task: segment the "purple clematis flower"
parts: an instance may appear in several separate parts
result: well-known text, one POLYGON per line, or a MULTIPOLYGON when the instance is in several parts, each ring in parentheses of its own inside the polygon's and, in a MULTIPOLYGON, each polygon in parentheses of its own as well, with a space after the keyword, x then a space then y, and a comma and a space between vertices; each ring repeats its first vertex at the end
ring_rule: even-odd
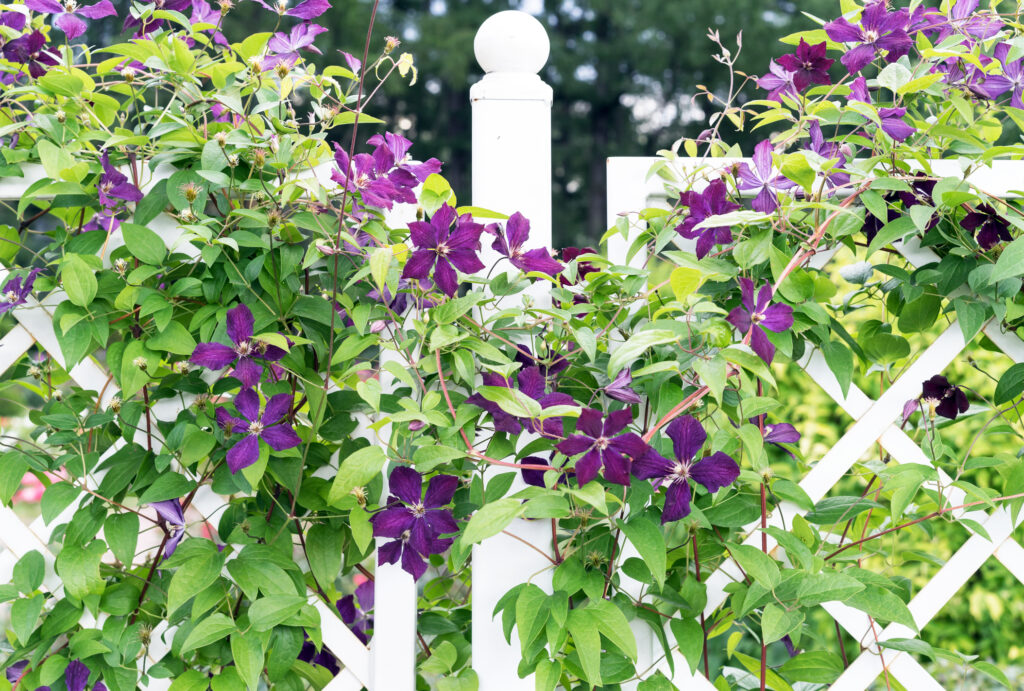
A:
MULTIPOLYGON (((81 661, 76 659, 69 663, 65 670, 65 683, 67 691, 83 691, 86 687, 90 673, 90 669, 81 661)), ((106 687, 102 682, 98 681, 92 687, 93 691, 107 691, 106 687)))
POLYGON ((743 306, 734 308, 725 319, 743 333, 750 333, 752 349, 767 363, 772 363, 776 347, 768 340, 764 328, 778 333, 787 330, 793 325, 793 309, 787 304, 770 304, 772 297, 772 286, 764 285, 760 290, 755 304, 753 281, 747 278, 739 278, 743 306))
POLYGON ((240 304, 227 312, 227 333, 234 346, 230 346, 215 342, 198 343, 190 359, 192 363, 213 370, 219 370, 233 364, 234 368, 232 375, 248 387, 256 386, 261 378, 262 368, 258 360, 276 362, 284 357, 285 351, 275 346, 253 340, 254 326, 254 317, 247 306, 240 304))
POLYGON ((896 141, 901 143, 918 130, 903 120, 907 110, 907 108, 900 108, 883 108, 879 109, 878 114, 881 120, 881 129, 896 141))
POLYGON ((288 0, 279 0, 272 6, 263 0, 255 0, 265 8, 280 15, 296 17, 302 19, 309 20, 319 16, 328 10, 331 6, 329 0, 304 0, 294 7, 289 7, 288 0))
POLYGON ((20 32, 24 29, 27 19, 26 15, 20 12, 12 11, 0 13, 0 25, 2 25, 20 32))
POLYGON ((1003 22, 997 15, 986 13, 977 12, 979 0, 958 0, 949 13, 948 21, 938 22, 933 22, 933 27, 938 29, 937 35, 932 39, 933 44, 937 44, 954 34, 960 34, 978 40, 986 40, 998 34, 1003 28, 1003 22))
POLYGON ((169 530, 169 537, 165 545, 164 555, 166 559, 173 554, 185 533, 185 521, 182 507, 178 499, 170 499, 153 503, 151 505, 169 530))
POLYGON ((25 5, 30 9, 38 13, 56 15, 54 25, 65 33, 68 40, 73 40, 83 34, 87 28, 87 23, 81 17, 92 19, 97 19, 110 16, 116 16, 116 11, 110 0, 102 0, 91 6, 80 6, 72 0, 62 4, 54 0, 25 0, 25 5))
POLYGON ((835 159, 834 172, 829 173, 824 179, 832 188, 848 184, 851 176, 841 170, 847 163, 845 148, 834 142, 826 141, 818 120, 812 120, 809 129, 809 142, 806 148, 824 158, 828 160, 835 159))
POLYGON ((826 42, 822 42, 812 46, 801 38, 795 54, 789 54, 778 57, 777 62, 786 70, 794 74, 794 84, 797 90, 802 91, 812 84, 827 85, 832 83, 828 71, 835 60, 825 57, 827 48, 826 42))
POLYGON ((859 76, 850 83, 851 91, 848 98, 850 102, 857 101, 867 103, 871 103, 871 100, 867 86, 866 80, 863 76, 859 76))
MULTIPOLYGON (((206 0, 192 0, 192 13, 190 19, 191 25, 206 24, 216 27, 221 25, 222 14, 219 9, 215 11, 206 0)), ((202 30, 212 32, 214 42, 223 46, 229 46, 228 42, 223 33, 215 28, 202 30)), ((195 41, 190 38, 185 40, 193 45, 195 41)))
POLYGON ((680 193, 680 204, 688 208, 689 212, 684 221, 674 228, 685 239, 697 239, 696 248, 696 255, 698 259, 704 258, 716 244, 729 244, 733 239, 730 226, 695 228, 702 222, 711 217, 728 213, 740 209, 740 205, 728 200, 726 184, 722 179, 715 179, 700 193, 690 190, 680 193))
POLYGON ((991 249, 1001 242, 1011 242, 1013 238, 1009 231, 1008 222, 991 206, 983 203, 967 214, 960 223, 961 227, 975 234, 976 241, 983 250, 991 249))
POLYGON ((49 67, 59 64, 59 58, 52 52, 45 50, 46 44, 46 39, 42 32, 36 30, 4 44, 3 49, 3 57, 11 62, 27 66, 30 77, 38 78, 44 75, 49 67))
POLYGON ((374 606, 374 582, 366 581, 357 587, 354 595, 346 595, 336 603, 336 607, 343 621, 352 631, 361 642, 365 644, 369 643, 369 636, 367 631, 373 627, 373 619, 369 614, 374 606))
POLYGON ((603 420, 600 412, 594 409, 584 409, 577 422, 577 433, 560 442, 555 448, 569 457, 584 454, 575 464, 576 479, 580 487, 594 479, 603 465, 605 471, 604 476, 608 481, 626 486, 630 485, 630 459, 635 461, 650 449, 638 434, 630 432, 620 434, 634 418, 629 408, 612 412, 603 420))
POLYGON ((452 538, 440 538, 441 535, 456 533, 459 528, 446 506, 450 503, 459 483, 458 478, 451 475, 437 475, 430 480, 424 497, 421 475, 410 467, 398 466, 389 475, 390 496, 385 509, 371 517, 374 537, 395 538, 378 548, 379 564, 393 564, 401 561, 402 569, 419 579, 427 569, 426 556, 443 553, 452 544, 452 538))
POLYGON ((355 154, 350 163, 348 154, 340 144, 335 143, 335 161, 339 167, 331 173, 331 179, 346 188, 352 193, 359 193, 363 203, 378 208, 391 209, 395 203, 415 203, 416 199, 411 187, 396 186, 387 173, 393 169, 387 162, 381 165, 381 161, 370 154, 355 154))
POLYGON ((605 394, 614 399, 623 402, 633 404, 642 402, 640 396, 631 388, 632 378, 631 370, 628 367, 621 370, 610 384, 604 388, 605 394))
POLYGON ((416 221, 409 224, 410 237, 416 248, 406 264, 401 278, 414 279, 425 279, 431 276, 439 289, 450 297, 454 296, 458 286, 456 270, 469 274, 485 269, 476 252, 480 249, 479 239, 484 226, 473 221, 469 213, 458 217, 454 208, 445 203, 434 213, 429 222, 416 221))
MULTIPOLYGON (((143 37, 161 28, 165 24, 165 19, 154 19, 151 14, 145 18, 134 16, 130 11, 125 19, 123 26, 125 30, 136 28, 135 38, 143 37)), ((153 10, 165 10, 183 13, 192 5, 193 0, 136 0, 137 3, 153 10)))
POLYGON ((657 485, 667 481, 668 487, 662 517, 662 524, 686 518, 691 510, 692 490, 690 484, 691 479, 701 485, 710 493, 731 484, 738 478, 740 470, 735 461, 723 452, 717 452, 694 463, 694 459, 706 441, 707 435, 700 423, 693 416, 683 416, 674 420, 668 425, 667 434, 673 442, 674 462, 663 457, 652 449, 633 463, 633 474, 640 479, 657 479, 657 485))
MULTIPOLYGON (((795 443, 800 440, 801 435, 792 424, 788 423, 769 424, 765 423, 762 428, 763 440, 767 443, 795 443)), ((760 424, 758 418, 751 419, 752 424, 760 424)))
POLYGON ((769 72, 757 80, 758 87, 769 91, 767 99, 782 102, 783 95, 796 99, 799 93, 795 83, 795 73, 786 69, 776 61, 772 60, 769 65, 769 72))
MULTIPOLYGON (((520 471, 524 482, 529 485, 538 487, 545 488, 544 476, 547 471, 531 468, 522 468, 520 471)), ((551 467, 550 461, 537 456, 529 456, 521 460, 522 464, 547 466, 551 467)), ((564 472, 560 472, 555 482, 555 486, 568 484, 568 475, 564 472)))
POLYGON ((289 33, 277 32, 269 41, 267 47, 280 58, 290 58, 293 62, 298 59, 300 50, 308 50, 317 54, 322 53, 313 43, 316 36, 327 31, 325 27, 309 22, 304 22, 292 27, 289 33))
POLYGON ((905 9, 889 12, 885 2, 874 2, 863 9, 859 26, 854 25, 843 17, 823 25, 829 38, 836 42, 858 44, 839 58, 850 74, 858 73, 875 58, 879 51, 885 51, 885 61, 891 63, 908 53, 913 45, 913 41, 906 31, 909 21, 909 12, 905 9))
POLYGON ((299 653, 297 659, 308 663, 311 665, 323 667, 330 672, 332 676, 337 676, 340 672, 341 668, 337 657, 326 647, 321 647, 318 652, 315 644, 310 640, 307 633, 299 653))
POLYGON ((293 401, 293 396, 287 392, 270 397, 261 415, 259 396, 253 388, 246 388, 239 392, 234 401, 236 408, 243 417, 237 418, 217 413, 217 418, 226 434, 233 434, 240 431, 245 434, 242 440, 234 444, 227 452, 227 464, 232 474, 255 463, 259 457, 259 439, 264 440, 274 451, 281 451, 292 448, 301 444, 301 440, 292 427, 285 419, 291 408, 293 401))
POLYGON ((5 675, 8 682, 12 685, 16 684, 25 673, 28 666, 28 660, 22 660, 12 664, 6 668, 5 675))
POLYGON ((1014 107, 1024 109, 1024 101, 1022 97, 1024 93, 1024 66, 1020 59, 1007 63, 1007 59, 1011 45, 1007 43, 1000 43, 995 48, 994 55, 1002 65, 1002 74, 984 75, 979 88, 983 95, 991 99, 996 99, 1008 91, 1012 91, 1010 104, 1014 107))
POLYGON ((922 401, 930 408, 934 408, 936 414, 954 421, 959 414, 966 412, 969 407, 969 403, 966 395, 960 387, 952 384, 943 375, 936 375, 922 383, 922 401))
POLYGON ((36 276, 43 270, 40 268, 32 268, 25 277, 18 276, 7 281, 2 290, 2 294, 0 294, 0 316, 18 306, 25 304, 32 290, 36 276))
POLYGON ((504 231, 496 227, 494 233, 496 237, 492 244, 492 249, 503 256, 508 257, 513 265, 525 273, 533 271, 547 274, 553 277, 561 273, 563 267, 559 262, 552 258, 547 248, 538 248, 530 250, 523 250, 524 246, 529 237, 530 223, 521 213, 517 212, 508 219, 504 231))
POLYGON ((769 140, 764 140, 756 145, 752 159, 755 167, 751 168, 746 162, 741 164, 738 175, 738 187, 742 190, 758 190, 758 194, 752 204, 752 208, 763 213, 771 213, 779 207, 778 192, 788 190, 794 187, 796 183, 777 173, 773 165, 773 148, 769 140))
POLYGON ((441 162, 435 158, 431 158, 421 163, 412 162, 409 152, 413 142, 398 134, 390 133, 372 135, 366 142, 375 147, 373 156, 380 170, 391 170, 388 176, 390 181, 397 187, 412 189, 419 183, 425 182, 429 175, 441 172, 441 162))
MULTIPOLYGON (((543 420, 532 420, 524 418, 518 418, 502 410, 498 404, 488 400, 479 394, 472 394, 465 401, 483 409, 492 416, 495 430, 515 435, 520 433, 525 429, 549 437, 561 437, 563 433, 563 424, 561 417, 550 417, 543 420)), ((575 402, 570 395, 555 392, 546 393, 546 379, 538 366, 523 367, 518 373, 516 379, 519 392, 539 403, 542 409, 558 405, 571 405, 575 402)), ((502 376, 492 373, 484 373, 482 385, 511 388, 510 382, 502 376)))
POLYGON ((96 189, 102 206, 108 209, 116 207, 121 201, 136 202, 140 201, 143 197, 142 191, 129 181, 127 177, 110 164, 108 151, 104 150, 101 156, 102 173, 96 189))

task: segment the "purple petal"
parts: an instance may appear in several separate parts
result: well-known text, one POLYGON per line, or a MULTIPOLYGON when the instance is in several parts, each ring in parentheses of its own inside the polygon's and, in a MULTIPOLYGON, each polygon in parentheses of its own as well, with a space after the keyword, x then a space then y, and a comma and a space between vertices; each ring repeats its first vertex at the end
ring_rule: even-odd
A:
POLYGON ((588 436, 578 435, 573 435, 556 445, 557 450, 569 457, 578 455, 586 451, 594 446, 594 440, 588 436))
POLYGON ((392 471, 389 477, 389 491, 407 504, 419 504, 422 500, 422 476, 412 468, 405 466, 397 466, 392 471))
POLYGON ((605 420, 603 427, 603 436, 609 438, 620 433, 623 430, 633 421, 633 412, 628 408, 624 408, 610 413, 605 420))
POLYGON ((589 408, 582 411, 577 423, 577 431, 581 432, 594 439, 599 438, 602 434, 603 428, 601 412, 589 408))
POLYGON ((688 415, 674 419, 669 425, 666 432, 673 442, 673 453, 680 462, 688 462, 694 458, 706 441, 707 435, 703 427, 697 419, 692 416, 688 415))
POLYGON ((757 172, 761 174, 761 179, 767 179, 771 174, 773 165, 772 156, 774 150, 770 140, 765 139, 756 145, 752 159, 756 168, 757 172))
POLYGON ((402 541, 397 539, 378 547, 378 564, 393 564, 397 562, 401 556, 402 550, 402 541))
MULTIPOLYGON (((416 581, 426 572, 427 566, 427 562, 406 544, 402 551, 402 557, 401 561, 402 569, 411 574, 416 581)), ((306 0, 310 2, 314 0, 306 0)))
POLYGON ((305 0, 298 5, 286 11, 287 15, 309 20, 319 16, 328 10, 331 6, 328 0, 305 0))
POLYGON ((25 0, 25 6, 36 12, 52 14, 59 14, 65 11, 63 6, 54 0, 25 0))
POLYGON ((756 326, 751 330, 751 346, 755 353, 765 362, 769 364, 773 361, 775 349, 774 345, 768 339, 763 329, 756 326))
POLYGON ((859 72, 873 60, 875 56, 875 50, 873 46, 869 45, 860 45, 845 53, 840 59, 841 63, 845 66, 850 74, 854 74, 859 72))
POLYGON ((794 443, 800 441, 801 435, 792 424, 786 423, 771 425, 766 425, 764 429, 764 441, 770 443, 794 443))
POLYGON ((232 473, 236 473, 240 470, 253 464, 259 459, 259 445, 257 437, 253 435, 246 435, 243 439, 238 442, 227 451, 227 465, 232 473))
POLYGON ((403 271, 402 278, 423 279, 428 278, 436 260, 437 255, 432 249, 421 249, 415 251, 409 259, 406 264, 403 271))
POLYGON ((90 672, 89 668, 85 666, 80 660, 74 660, 66 667, 65 674, 65 683, 68 691, 84 691, 90 672))
POLYGON ((458 279, 455 271, 447 260, 438 256, 434 269, 433 279, 438 288, 444 293, 450 297, 454 296, 458 289, 458 279))
POLYGON ((252 314, 248 307, 243 304, 240 304, 227 312, 227 334, 236 345, 252 339, 254 331, 254 319, 252 314))
POLYGON ((396 506, 386 509, 372 516, 371 520, 374 537, 400 538, 406 530, 410 530, 416 519, 411 510, 403 506, 396 506))
POLYGON ((691 497, 691 490, 688 482, 684 480, 671 483, 666 494, 666 498, 662 516, 662 524, 682 519, 689 515, 690 511, 691 497))
POLYGON ((774 304, 762 312, 762 319, 760 323, 761 327, 766 328, 774 332, 782 332, 787 330, 794 324, 793 315, 793 310, 791 306, 784 304, 774 304))
POLYGON ((458 532, 459 528, 449 510, 432 510, 426 512, 424 517, 431 529, 436 535, 449 534, 458 532))
POLYGON ((264 425, 270 425, 278 421, 290 412, 293 401, 293 394, 285 393, 273 395, 266 404, 261 420, 264 425))
POLYGON ((769 214, 775 211, 779 206, 778 199, 778 195, 775 189, 765 185, 755 198, 751 205, 752 209, 759 212, 769 214))
POLYGON ((423 501, 424 508, 435 509, 445 506, 451 502, 454 494, 460 482, 456 476, 448 475, 439 475, 432 478, 429 482, 425 497, 423 501))
POLYGON ((852 24, 844 18, 840 18, 824 25, 824 28, 829 38, 838 43, 858 42, 861 41, 863 36, 861 30, 858 26, 852 24))
POLYGON ((87 30, 87 25, 85 21, 71 13, 66 12, 58 15, 54 21, 54 25, 65 33, 68 40, 73 40, 83 34, 87 30))
POLYGON ((692 466, 690 470, 691 477, 706 488, 709 493, 713 493, 719 489, 733 483, 738 478, 740 470, 735 461, 727 455, 721 452, 716 452, 711 456, 703 459, 692 466))
POLYGON ((626 457, 610 446, 603 454, 604 468, 604 478, 610 482, 626 486, 630 486, 630 469, 631 463, 626 457))
POLYGON ((726 318, 726 321, 733 325, 739 331, 745 335, 750 328, 751 324, 750 314, 742 308, 738 307, 732 310, 726 318))
POLYGON ((452 248, 447 255, 447 260, 456 268, 466 274, 472 274, 483 270, 485 267, 474 250, 466 248, 452 248))
POLYGON ((259 420, 259 397, 254 388, 245 388, 238 393, 234 400, 235 406, 241 414, 251 422, 255 422, 259 420))
POLYGON ((575 472, 578 486, 582 487, 588 483, 596 477, 601 467, 602 461, 601 454, 597 449, 592 449, 575 463, 575 472))
POLYGON ((232 376, 240 381, 246 387, 254 387, 259 383, 263 371, 261 365, 256 360, 251 357, 240 357, 232 372, 232 376))
POLYGON ((610 441, 609 448, 613 449, 634 459, 641 457, 647 452, 648 446, 639 435, 632 433, 627 433, 616 437, 610 441))
POLYGON ((538 248, 536 249, 528 250, 512 260, 512 264, 524 272, 539 272, 552 276, 556 276, 561 273, 564 267, 557 261, 551 257, 547 248, 538 248))
POLYGON ((523 246, 529 238, 530 223, 520 212, 516 212, 511 216, 507 222, 505 232, 508 239, 509 246, 514 249, 523 246))
POLYGON ((149 504, 164 521, 171 525, 184 525, 185 521, 181 505, 179 499, 170 499, 149 504))
POLYGON ((662 478, 672 474, 675 465, 670 461, 662 456, 652 448, 648 447, 647 451, 640 458, 635 458, 632 467, 632 472, 637 478, 644 479, 662 478))
POLYGON ((117 12, 110 0, 103 0, 91 6, 81 7, 77 12, 91 19, 97 19, 109 16, 116 16, 117 12))
POLYGON ((292 426, 288 424, 279 424, 264 429, 260 436, 270 447, 276 451, 281 451, 296 447, 301 444, 301 439, 294 430, 292 426))
POLYGON ((191 363, 213 370, 219 370, 225 368, 235 360, 236 354, 232 348, 226 345, 218 343, 198 343, 190 359, 191 363))

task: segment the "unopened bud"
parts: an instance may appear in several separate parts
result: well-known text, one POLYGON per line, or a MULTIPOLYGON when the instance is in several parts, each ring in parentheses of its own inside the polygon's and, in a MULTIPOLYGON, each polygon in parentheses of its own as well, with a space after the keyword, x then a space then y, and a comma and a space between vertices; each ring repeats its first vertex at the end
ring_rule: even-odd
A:
POLYGON ((202 189, 199 185, 193 182, 187 182, 182 186, 181 191, 185 198, 190 204, 196 201, 201 193, 202 189))
POLYGON ((391 36, 386 36, 385 39, 385 43, 384 54, 387 55, 389 54, 402 43, 400 41, 397 37, 391 36))
POLYGON ((124 278, 127 272, 129 266, 127 260, 120 258, 115 261, 114 266, 115 271, 123 278, 124 278))
POLYGON ((148 362, 146 358, 141 356, 135 358, 132 362, 133 365, 141 370, 145 371, 148 370, 148 362))
POLYGON ((172 371, 177 374, 187 374, 190 369, 188 361, 177 361, 172 366, 172 371))
POLYGON ((110 410, 114 412, 115 414, 120 412, 122 405, 122 401, 120 397, 116 396, 110 400, 109 406, 110 410))
POLYGON ((125 67, 121 69, 120 73, 122 77, 126 83, 130 84, 134 82, 138 71, 131 67, 125 67))
POLYGON ((61 123, 65 123, 67 118, 66 112, 59 108, 54 114, 56 119, 61 123))
POLYGON ((214 138, 220 147, 222 148, 226 147, 228 136, 226 132, 220 131, 222 132, 217 132, 214 136, 214 138))

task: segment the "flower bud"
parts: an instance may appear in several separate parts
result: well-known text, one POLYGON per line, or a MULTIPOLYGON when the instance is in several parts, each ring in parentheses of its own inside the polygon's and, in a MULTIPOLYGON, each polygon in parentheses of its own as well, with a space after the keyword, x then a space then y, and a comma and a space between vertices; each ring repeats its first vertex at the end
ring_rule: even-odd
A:
POLYGON ((135 358, 132 362, 133 365, 143 371, 148 370, 148 362, 146 358, 141 356, 135 358))
POLYGON ((66 112, 62 109, 58 109, 54 114, 57 121, 61 123, 65 123, 67 118, 66 112))
POLYGON ((198 198, 203 189, 197 184, 193 182, 187 182, 182 186, 181 191, 183 195, 190 204, 194 203, 198 198))
POLYGON ((127 84, 132 84, 135 80, 137 72, 134 68, 130 67, 125 67, 121 69, 120 74, 127 84))
POLYGON ((110 410, 116 414, 120 412, 122 405, 122 401, 120 397, 116 396, 111 399, 109 406, 110 410))
POLYGON ((172 371, 177 374, 187 374, 190 369, 188 361, 177 361, 172 366, 172 371))
POLYGON ((124 258, 120 258, 115 261, 114 266, 115 272, 119 274, 123 279, 126 274, 129 267, 128 263, 124 258))
POLYGON ((386 36, 385 39, 385 43, 384 54, 389 55, 393 50, 399 46, 401 42, 397 37, 391 36, 386 36))

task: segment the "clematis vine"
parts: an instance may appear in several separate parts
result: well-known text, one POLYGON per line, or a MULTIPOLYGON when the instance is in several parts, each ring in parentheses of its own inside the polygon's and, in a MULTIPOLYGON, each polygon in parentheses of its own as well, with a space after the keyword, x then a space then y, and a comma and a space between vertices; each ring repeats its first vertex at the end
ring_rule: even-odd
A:
POLYGON ((31 77, 38 78, 46 74, 49 67, 59 64, 59 58, 53 52, 46 50, 46 39, 43 33, 37 30, 3 44, 3 57, 10 62, 26 66, 31 77))
POLYGON ((54 25, 63 31, 68 40, 74 40, 85 32, 88 26, 86 21, 82 17, 90 19, 97 19, 110 16, 116 16, 116 11, 110 0, 102 0, 92 5, 80 5, 74 0, 66 0, 62 3, 52 0, 25 0, 25 5, 33 11, 45 14, 55 15, 54 25))
POLYGON ((458 532, 458 527, 448 507, 458 486, 458 478, 451 475, 437 475, 430 480, 424 497, 421 475, 410 467, 398 466, 389 475, 390 494, 385 508, 371 518, 374 537, 394 538, 378 548, 379 564, 392 564, 401 562, 401 568, 418 580, 425 572, 427 567, 426 556, 445 552, 452 543, 452 539, 439 536, 458 532))
POLYGON ((931 28, 936 28, 937 32, 931 40, 936 46, 950 36, 957 34, 976 40, 983 41, 997 35, 1005 25, 998 15, 978 12, 979 0, 958 0, 949 12, 948 20, 934 23, 931 28))
POLYGON ((831 84, 831 79, 827 71, 835 61, 825 57, 827 48, 826 41, 811 46, 801 37, 796 53, 781 56, 777 60, 778 64, 794 75, 793 82, 798 91, 802 91, 813 84, 826 85, 831 84))
POLYGON ((995 48, 994 55, 1002 67, 1002 74, 984 75, 979 89, 987 98, 996 99, 1009 91, 1011 95, 1010 103, 1012 107, 1024 109, 1024 101, 1022 97, 1024 93, 1024 66, 1021 59, 1008 61, 1009 50, 1013 47, 1007 43, 1000 43, 995 48))
POLYGON ((474 221, 469 213, 458 216, 454 208, 445 203, 434 213, 429 222, 416 221, 409 224, 410 237, 416 249, 408 260, 403 271, 402 278, 411 279, 421 279, 432 278, 439 289, 451 298, 459 288, 456 270, 469 274, 485 269, 477 254, 480 248, 479 239, 484 227, 474 221))
POLYGON ((913 40, 906 31, 909 21, 909 13, 905 8, 890 12, 885 2, 873 2, 863 9, 859 25, 855 25, 842 17, 824 25, 826 33, 830 39, 837 43, 857 44, 839 59, 851 75, 859 72, 876 58, 880 52, 884 52, 885 62, 892 63, 908 53, 913 45, 913 40))
MULTIPOLYGON (((532 431, 548 437, 561 437, 563 433, 563 425, 561 417, 551 417, 536 421, 514 416, 504 411, 498 404, 488 400, 478 393, 474 393, 465 400, 487 411, 493 419, 495 430, 512 434, 520 434, 524 429, 532 431)), ((519 392, 539 403, 542 410, 557 405, 574 405, 574 400, 570 395, 554 392, 546 393, 546 379, 539 366, 522 368, 516 376, 516 383, 519 392)), ((493 373, 483 373, 483 385, 507 388, 512 388, 510 382, 500 375, 493 373)))
POLYGON ((742 306, 734 308, 725 319, 744 334, 749 334, 751 347, 757 355, 770 364, 774 358, 775 347, 767 337, 765 329, 775 332, 787 331, 793 324, 793 309, 787 304, 771 304, 772 292, 771 286, 765 285, 759 291, 755 302, 753 281, 747 278, 739 278, 742 297, 742 306))
POLYGON ((756 145, 752 159, 754 164, 752 168, 745 162, 740 165, 738 176, 738 189, 743 190, 757 191, 757 195, 752 203, 752 208, 763 213, 771 213, 779 208, 778 193, 795 187, 796 183, 777 173, 773 163, 773 148, 770 140, 764 140, 756 145))
POLYGON ((969 404, 966 394, 959 386, 951 384, 947 378, 941 375, 935 375, 922 384, 921 401, 928 409, 938 415, 954 421, 958 416, 968 410, 969 404))
POLYGON ((496 237, 492 244, 492 249, 510 260, 514 266, 524 272, 538 272, 547 274, 553 277, 558 275, 563 269, 562 265, 551 256, 547 248, 538 248, 525 251, 524 246, 529 237, 530 223, 521 213, 517 212, 508 219, 504 230, 498 228, 496 223, 491 231, 496 237))
POLYGON ((431 158, 421 163, 413 162, 409 153, 412 143, 409 139, 394 133, 375 134, 366 141, 375 148, 373 156, 379 168, 383 170, 390 170, 389 179, 395 186, 412 189, 419 183, 425 182, 430 175, 439 173, 441 169, 441 162, 435 158, 431 158))
POLYGON ((757 80, 758 87, 768 91, 767 99, 782 102, 782 95, 788 96, 795 99, 799 94, 795 82, 795 74, 785 68, 773 59, 769 64, 769 73, 764 75, 757 80))
POLYGON ((741 205, 727 200, 727 190, 725 182, 720 179, 715 179, 701 193, 690 190, 680 193, 680 204, 688 208, 689 212, 684 220, 674 230, 684 238, 697 240, 695 251, 698 259, 704 258, 716 244, 727 244, 733 242, 731 227, 726 225, 720 226, 697 228, 699 224, 711 217, 721 215, 740 209, 741 205))
POLYGON ((0 298, 0 315, 1 315, 21 305, 25 304, 32 291, 36 277, 43 270, 40 268, 32 268, 26 276, 18 276, 10 279, 4 284, 0 298))
POLYGON ((275 362, 283 358, 286 352, 280 348, 253 339, 254 331, 254 317, 247 306, 241 304, 227 311, 227 334, 234 345, 230 346, 216 342, 198 343, 190 359, 191 363, 213 370, 221 370, 233 364, 232 375, 247 387, 252 387, 259 383, 262 375, 262 366, 259 361, 275 362))
POLYGON ((671 421, 666 431, 673 444, 674 461, 664 458, 652 448, 633 463, 633 473, 638 479, 655 480, 656 487, 664 483, 668 485, 661 520, 663 524, 684 518, 691 513, 692 494, 691 480, 702 486, 707 492, 712 493, 735 482, 739 475, 740 470, 736 462, 724 452, 718 452, 694 462, 695 458, 707 439, 707 433, 697 419, 691 416, 683 416, 671 421))
POLYGON ((275 451, 283 451, 298 446, 302 442, 292 427, 285 419, 291 409, 293 398, 291 394, 285 393, 274 395, 267 402, 261 415, 259 395, 253 388, 245 388, 234 397, 235 406, 243 418, 217 413, 218 421, 228 437, 239 431, 244 434, 242 440, 235 443, 227 452, 227 464, 232 474, 254 464, 259 459, 259 440, 263 441, 275 451))
POLYGON ((165 544, 164 557, 170 557, 174 552, 184 536, 185 532, 185 520, 183 510, 179 499, 171 499, 155 502, 150 505, 156 512, 158 516, 168 529, 168 538, 165 544))
POLYGON ((631 432, 622 433, 633 419, 629 408, 612 412, 604 419, 599 411, 588 408, 583 410, 577 422, 576 433, 559 443, 556 448, 568 457, 584 455, 575 462, 575 472, 578 485, 582 487, 595 478, 603 465, 605 480, 625 486, 630 485, 630 465, 648 451, 648 446, 639 435, 631 432))

